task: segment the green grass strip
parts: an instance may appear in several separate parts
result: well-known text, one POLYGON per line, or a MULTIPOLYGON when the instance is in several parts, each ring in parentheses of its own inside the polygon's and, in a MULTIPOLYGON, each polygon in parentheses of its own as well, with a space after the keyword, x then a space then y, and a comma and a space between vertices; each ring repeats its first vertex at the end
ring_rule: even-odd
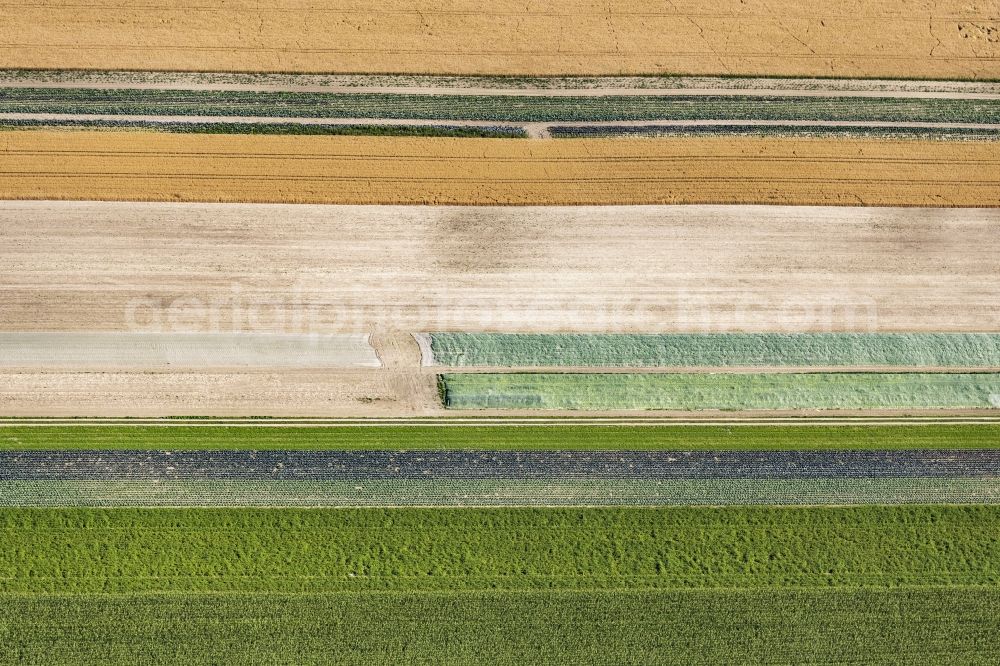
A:
POLYGON ((832 479, 676 479, 667 480, 603 479, 593 480, 554 478, 546 480, 363 480, 355 481, 213 480, 126 481, 80 480, 0 481, 0 507, 390 507, 394 506, 477 507, 579 506, 794 505, 1000 504, 1000 478, 854 478, 832 479))
POLYGON ((895 590, 759 590, 563 591, 290 595, 286 594, 217 595, 213 594, 36 596, 0 595, 0 660, 4 663, 365 664, 388 663, 521 665, 526 664, 772 664, 777 663, 992 664, 1000 650, 1000 590, 977 588, 895 590))
POLYGON ((668 374, 565 374, 546 373, 473 374, 443 374, 445 406, 456 409, 656 410, 869 409, 1000 408, 1000 373, 824 373, 668 374))
POLYGON ((445 366, 494 366, 498 367, 541 366, 654 367, 853 366, 942 367, 1000 367, 1000 334, 938 334, 814 333, 810 334, 744 333, 722 334, 565 334, 435 333, 430 336, 435 363, 445 366))
POLYGON ((15 450, 134 449, 175 450, 406 450, 429 449, 534 450, 783 450, 953 448, 995 448, 1000 446, 1000 424, 963 424, 959 425, 839 425, 722 426, 704 425, 608 426, 578 425, 495 426, 344 426, 322 427, 221 426, 0 426, 0 449, 15 450))
POLYGON ((263 592, 318 592, 378 590, 764 588, 1000 584, 1000 507, 909 506, 800 508, 756 507, 695 508, 475 509, 0 509, 0 592, 43 593, 226 591, 263 592))
POLYGON ((55 88, 0 88, 0 112, 10 113, 154 115, 430 119, 442 120, 459 119, 516 122, 551 122, 678 119, 785 120, 1000 123, 1000 101, 985 99, 905 98, 877 97, 691 96, 513 96, 245 91, 55 88))

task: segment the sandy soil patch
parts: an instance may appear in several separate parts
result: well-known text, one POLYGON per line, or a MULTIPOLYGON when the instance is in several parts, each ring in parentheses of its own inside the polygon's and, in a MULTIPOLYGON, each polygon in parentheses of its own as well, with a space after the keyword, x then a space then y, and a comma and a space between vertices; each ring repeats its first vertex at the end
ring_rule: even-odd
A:
POLYGON ((948 1, 932 3, 903 0, 814 3, 729 0, 709 4, 688 0, 611 3, 588 0, 502 0, 498 2, 418 0, 353 0, 320 7, 295 0, 267 2, 207 0, 194 6, 131 0, 107 0, 99 4, 73 4, 60 0, 40 0, 29 5, 8 2, 0 6, 0 68, 119 69, 491 74, 590 74, 659 73, 973 78, 994 76, 1000 56, 1000 30, 994 4, 948 1))
POLYGON ((995 206, 1000 199, 1000 143, 752 138, 571 139, 557 141, 325 136, 250 136, 38 131, 0 132, 0 199, 70 199, 379 204, 553 204, 761 203, 815 205, 995 206))

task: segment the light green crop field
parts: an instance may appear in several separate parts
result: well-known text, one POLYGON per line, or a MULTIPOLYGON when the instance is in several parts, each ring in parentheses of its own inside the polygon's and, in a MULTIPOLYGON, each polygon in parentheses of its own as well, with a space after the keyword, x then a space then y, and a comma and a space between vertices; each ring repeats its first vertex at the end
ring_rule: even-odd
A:
POLYGON ((239 426, 182 426, 116 425, 32 426, 2 425, 0 420, 0 450, 146 449, 163 450, 404 450, 429 449, 528 450, 812 450, 835 449, 1000 448, 1000 424, 912 425, 737 425, 513 425, 467 426, 461 425, 391 426, 275 427, 263 425, 239 426))
POLYGON ((845 373, 643 374, 469 373, 441 375, 445 406, 454 409, 655 410, 875 409, 1000 408, 1000 373, 845 373))
POLYGON ((603 589, 948 585, 1000 585, 1000 507, 898 507, 798 508, 776 507, 546 509, 0 509, 0 592, 22 593, 216 591, 314 592, 380 590, 580 588, 603 589))
POLYGON ((874 334, 870 333, 752 334, 565 334, 435 333, 430 336, 435 363, 444 366, 485 366, 508 367, 558 366, 631 367, 679 367, 828 366, 971 367, 1000 368, 1000 334, 874 334))
POLYGON ((868 663, 989 663, 1000 648, 1000 623, 994 610, 1000 602, 1000 507, 915 507, 515 510, 177 510, 0 510, 0 661, 7 663, 149 662, 218 663, 790 663, 862 661, 868 663))

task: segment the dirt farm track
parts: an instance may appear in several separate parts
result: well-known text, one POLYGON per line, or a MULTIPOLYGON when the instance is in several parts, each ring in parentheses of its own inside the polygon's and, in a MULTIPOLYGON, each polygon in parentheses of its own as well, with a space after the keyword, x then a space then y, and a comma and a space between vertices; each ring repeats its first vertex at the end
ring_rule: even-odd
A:
POLYGON ((995 79, 1000 56, 996 2, 842 0, 806 3, 729 0, 707 4, 691 0, 610 2, 591 0, 501 0, 488 5, 472 0, 432 1, 352 0, 319 7, 303 0, 167 2, 147 0, 108 0, 82 3, 63 0, 0 3, 0 68, 193 70, 554 75, 558 74, 697 74, 995 79))
POLYGON ((617 139, 568 139, 556 141, 375 137, 198 135, 36 131, 0 133, 0 199, 73 199, 366 204, 663 204, 680 203, 905 206, 994 206, 1000 199, 1000 142, 968 142, 731 138, 621 140, 617 139))

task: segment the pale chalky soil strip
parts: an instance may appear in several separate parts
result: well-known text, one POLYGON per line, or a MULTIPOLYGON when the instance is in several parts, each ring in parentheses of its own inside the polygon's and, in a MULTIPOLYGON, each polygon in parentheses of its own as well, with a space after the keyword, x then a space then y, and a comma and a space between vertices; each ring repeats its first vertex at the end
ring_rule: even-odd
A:
MULTIPOLYGON (((369 332, 380 326, 404 332, 445 331, 533 333, 802 332, 1000 332, 1000 252, 1000 209, 958 209, 735 206, 496 207, 362 206, 62 202, 6 202, 0 206, 0 331, 163 331, 172 315, 193 331, 256 331, 262 333, 369 332), (218 303, 216 327, 202 306, 218 303)), ((417 345, 411 340, 413 362, 407 366, 418 370, 417 345)))
POLYGON ((175 367, 198 368, 227 367, 355 368, 379 368, 380 362, 366 334, 331 334, 187 333, 99 332, 5 332, 0 332, 0 368, 154 368, 175 367))

